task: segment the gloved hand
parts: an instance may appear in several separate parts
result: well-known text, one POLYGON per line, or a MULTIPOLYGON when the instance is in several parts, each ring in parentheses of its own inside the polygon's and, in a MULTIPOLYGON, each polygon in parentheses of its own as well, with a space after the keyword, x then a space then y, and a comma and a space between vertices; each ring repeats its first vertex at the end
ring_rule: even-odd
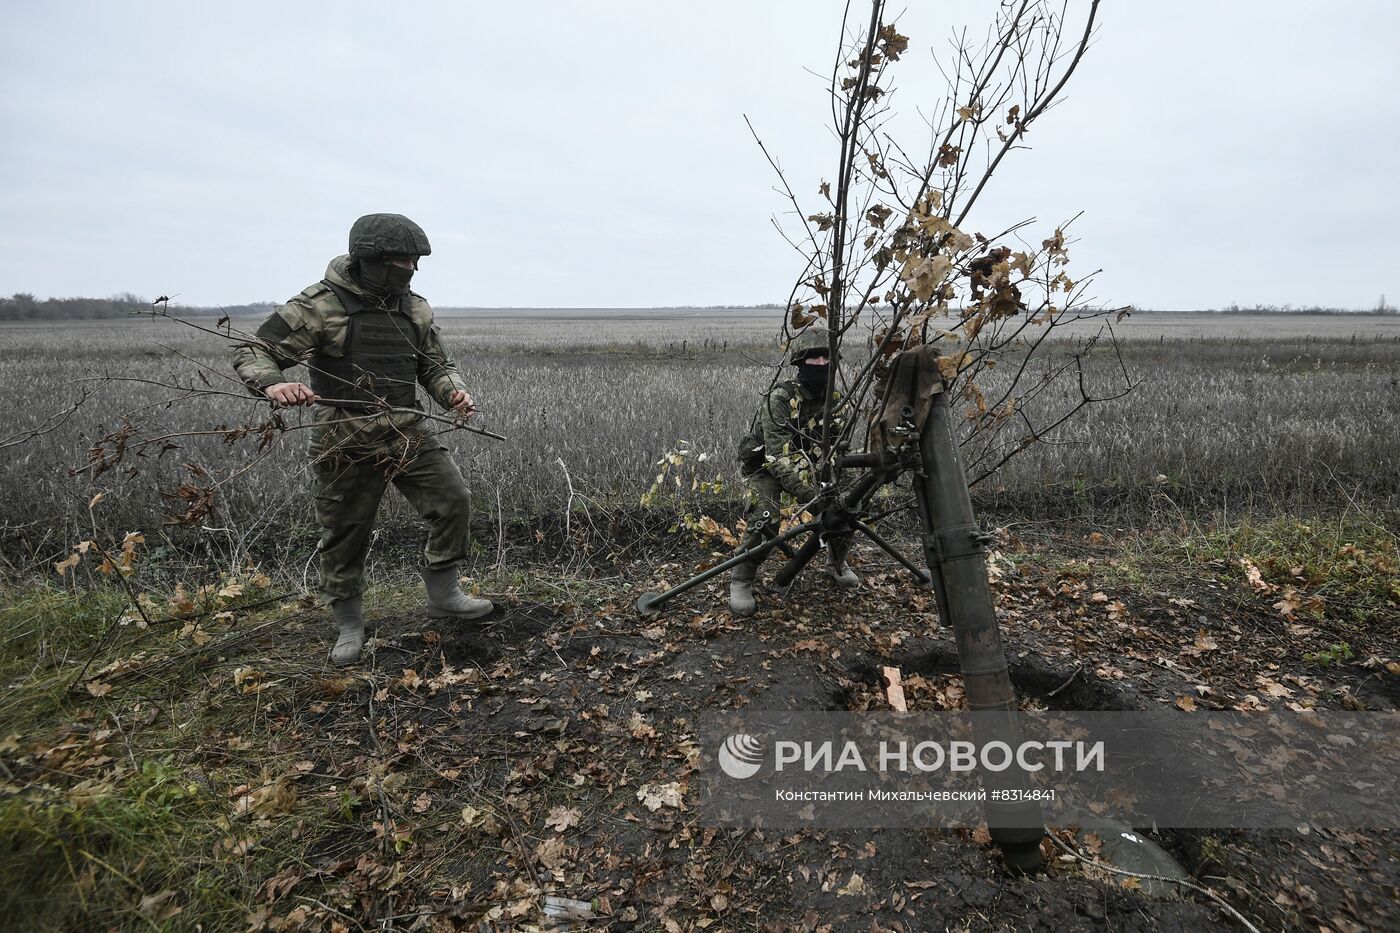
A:
POLYGON ((814 516, 820 515, 834 500, 836 493, 835 489, 829 484, 822 483, 815 485, 805 485, 795 490, 789 489, 785 490, 799 503, 804 504, 804 510, 814 516))

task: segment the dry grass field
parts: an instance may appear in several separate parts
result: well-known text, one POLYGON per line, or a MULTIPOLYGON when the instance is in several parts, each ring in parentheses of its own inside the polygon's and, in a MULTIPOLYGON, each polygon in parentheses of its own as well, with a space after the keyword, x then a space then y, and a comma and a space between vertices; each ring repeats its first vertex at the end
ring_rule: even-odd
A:
MULTIPOLYGON (((1352 507, 1389 512, 1400 494, 1400 317, 1143 314, 1118 324, 1125 369, 1139 385, 1127 398, 1092 408, 977 489, 979 503, 1004 520, 1036 521, 1072 518, 1134 522, 1167 515, 1310 513, 1352 507)), ((480 423, 510 438, 499 442, 457 432, 445 437, 476 495, 482 523, 495 527, 561 512, 569 500, 632 507, 651 481, 659 457, 682 442, 709 455, 700 478, 723 477, 731 494, 685 505, 727 515, 736 486, 732 450, 776 361, 774 311, 476 311, 441 316, 446 338, 483 410, 480 423)), ((6 388, 0 438, 36 427, 87 387, 96 395, 57 430, 0 454, 0 538, 10 573, 43 570, 96 523, 109 536, 136 529, 159 540, 165 492, 185 477, 189 462, 217 477, 238 474, 221 487, 216 516, 200 531, 169 535, 171 549, 208 548, 226 555, 253 545, 273 549, 307 531, 311 515, 305 491, 304 434, 288 431, 265 457, 250 439, 231 446, 210 438, 176 438, 181 449, 137 459, 88 483, 82 473, 87 445, 128 417, 151 437, 261 421, 267 407, 251 398, 202 396, 121 379, 134 377, 177 385, 204 377, 217 389, 240 394, 223 356, 221 340, 163 319, 42 325, 10 324, 0 332, 0 379, 6 388), (105 499, 90 515, 87 504, 98 491, 105 499)), ((1119 375, 1119 359, 1102 352, 1090 360, 1104 380, 1119 375)), ((404 515, 402 502, 390 496, 390 514, 404 515)))

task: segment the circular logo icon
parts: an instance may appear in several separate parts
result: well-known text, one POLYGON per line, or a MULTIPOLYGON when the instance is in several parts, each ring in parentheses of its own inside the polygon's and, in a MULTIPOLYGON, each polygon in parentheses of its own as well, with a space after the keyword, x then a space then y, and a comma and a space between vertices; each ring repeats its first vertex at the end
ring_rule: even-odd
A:
POLYGON ((764 742, 760 739, 744 733, 737 733, 729 736, 721 746, 717 756, 720 765, 725 774, 736 779, 746 779, 755 775, 760 769, 762 764, 764 742))

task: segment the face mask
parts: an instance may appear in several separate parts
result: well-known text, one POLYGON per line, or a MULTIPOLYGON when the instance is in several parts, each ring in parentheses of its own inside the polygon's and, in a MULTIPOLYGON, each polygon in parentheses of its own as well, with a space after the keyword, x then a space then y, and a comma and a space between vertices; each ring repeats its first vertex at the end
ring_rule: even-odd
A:
POLYGON ((362 258, 359 262, 358 281, 372 295, 402 295, 407 293, 415 270, 391 264, 385 261, 362 258))
POLYGON ((798 364, 798 380, 801 386, 809 391, 821 395, 826 394, 829 366, 825 364, 816 365, 802 362, 798 364))
POLYGON ((415 272, 414 268, 404 268, 400 266, 390 265, 388 269, 387 278, 388 287, 392 294, 403 295, 409 293, 409 286, 415 272))

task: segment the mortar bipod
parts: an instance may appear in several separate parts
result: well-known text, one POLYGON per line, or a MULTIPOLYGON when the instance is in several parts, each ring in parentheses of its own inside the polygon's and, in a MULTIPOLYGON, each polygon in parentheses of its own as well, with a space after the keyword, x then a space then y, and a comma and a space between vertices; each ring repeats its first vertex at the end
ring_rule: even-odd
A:
POLYGON ((672 599, 752 558, 762 559, 775 549, 781 550, 789 557, 775 577, 776 586, 787 587, 819 551, 826 539, 842 535, 862 534, 913 574, 920 585, 928 586, 933 576, 901 552, 869 525, 870 517, 866 512, 868 501, 876 490, 895 479, 917 462, 917 451, 905 453, 869 453, 841 456, 836 464, 840 470, 866 470, 840 497, 829 503, 817 518, 793 527, 750 548, 740 551, 669 589, 644 593, 635 604, 638 611, 645 616, 655 615, 672 599), (805 534, 810 536, 795 553, 786 543, 805 534))

